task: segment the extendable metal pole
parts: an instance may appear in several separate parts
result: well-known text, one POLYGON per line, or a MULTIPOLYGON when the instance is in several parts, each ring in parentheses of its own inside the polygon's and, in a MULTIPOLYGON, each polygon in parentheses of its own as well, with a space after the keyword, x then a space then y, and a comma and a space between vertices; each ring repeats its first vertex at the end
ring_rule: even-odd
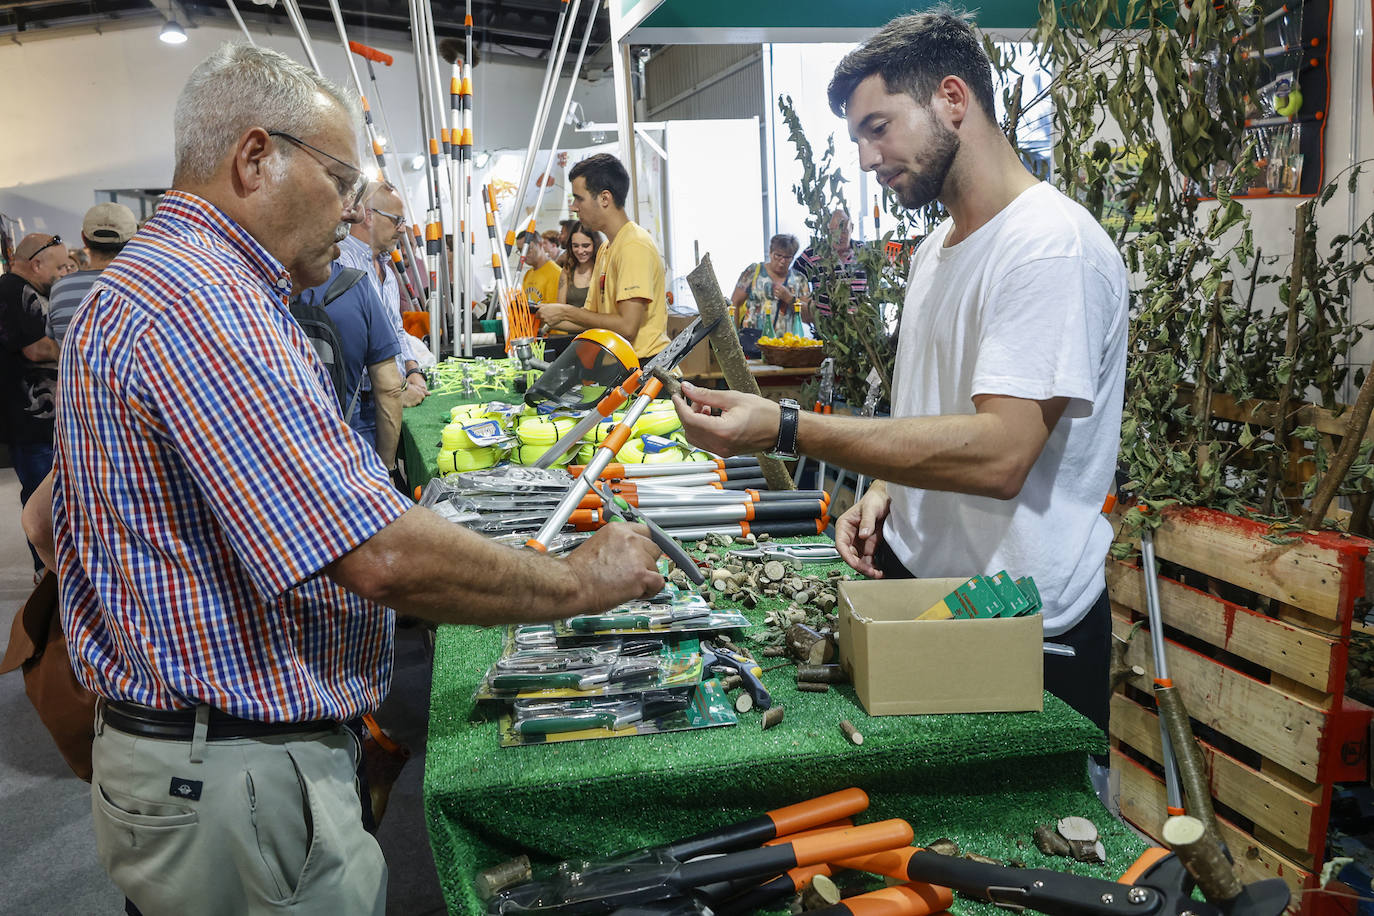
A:
POLYGON ((569 0, 563 0, 550 51, 550 58, 536 108, 530 136, 517 187, 512 227, 505 240, 508 251, 513 245, 515 238, 515 226, 523 216, 520 212, 547 121, 552 99, 571 38, 572 26, 580 4, 580 0, 572 0, 570 15, 569 0))
MULTIPOLYGON (((1172 685, 1168 670, 1158 589, 1157 572, 1152 532, 1148 525, 1142 525, 1141 530, 1141 553, 1155 674, 1154 683, 1156 687, 1168 687, 1172 685)), ((1166 801, 1171 815, 1184 814, 1178 766, 1167 727, 1162 714, 1159 719, 1161 732, 1162 758, 1166 788, 1166 801)))
MULTIPOLYGON (((601 0, 592 0, 590 13, 569 84, 560 116, 557 123, 554 137, 550 150, 548 169, 551 173, 560 145, 562 132, 567 121, 578 79, 589 42, 601 4, 601 0)), ((551 182, 535 183, 538 188, 528 227, 528 231, 534 231, 536 219, 538 215, 544 194, 551 182)), ((574 23, 570 23, 569 28, 570 33, 574 23)))

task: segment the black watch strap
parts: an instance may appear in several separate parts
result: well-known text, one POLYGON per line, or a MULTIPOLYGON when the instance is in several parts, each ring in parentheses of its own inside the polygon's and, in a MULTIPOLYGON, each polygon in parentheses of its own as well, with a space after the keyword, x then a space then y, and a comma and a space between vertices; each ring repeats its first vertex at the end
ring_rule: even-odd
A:
POLYGON ((769 457, 785 460, 795 459, 797 455, 797 440, 800 406, 796 401, 789 399, 783 399, 779 401, 780 409, 780 423, 777 438, 773 450, 769 453, 769 457))
POLYGON ((425 373, 421 368, 415 367, 417 368, 412 368, 406 371, 405 376, 407 379, 412 375, 419 375, 423 377, 425 373))

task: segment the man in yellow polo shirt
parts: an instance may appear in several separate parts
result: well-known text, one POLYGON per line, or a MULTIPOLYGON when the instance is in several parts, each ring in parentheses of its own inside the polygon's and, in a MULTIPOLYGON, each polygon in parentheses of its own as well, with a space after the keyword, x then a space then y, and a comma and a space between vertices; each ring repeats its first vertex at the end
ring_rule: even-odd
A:
POLYGON ((576 333, 593 328, 610 329, 630 342, 641 361, 667 347, 665 279, 663 259, 649 232, 629 219, 624 208, 630 179, 620 160, 608 154, 596 154, 578 163, 570 170, 573 198, 571 208, 586 229, 603 233, 610 240, 598 253, 585 309, 563 304, 547 304, 540 308, 540 319, 551 329, 576 333))
POLYGON ((526 231, 519 234, 518 241, 523 248, 523 261, 530 269, 523 275, 522 284, 529 306, 538 307, 545 303, 557 303, 561 267, 551 259, 550 245, 540 234, 532 231, 526 231))

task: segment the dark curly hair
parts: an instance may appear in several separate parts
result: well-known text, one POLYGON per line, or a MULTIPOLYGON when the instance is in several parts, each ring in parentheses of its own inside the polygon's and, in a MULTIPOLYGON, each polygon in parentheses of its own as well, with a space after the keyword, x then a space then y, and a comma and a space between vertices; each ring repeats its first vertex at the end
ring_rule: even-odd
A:
POLYGON ((991 64, 973 27, 971 15, 964 11, 942 6, 892 20, 870 39, 844 57, 837 67, 828 88, 828 100, 833 113, 843 118, 849 100, 859 83, 875 73, 881 76, 888 93, 904 92, 926 107, 943 77, 953 75, 964 81, 989 119, 996 117, 991 64))

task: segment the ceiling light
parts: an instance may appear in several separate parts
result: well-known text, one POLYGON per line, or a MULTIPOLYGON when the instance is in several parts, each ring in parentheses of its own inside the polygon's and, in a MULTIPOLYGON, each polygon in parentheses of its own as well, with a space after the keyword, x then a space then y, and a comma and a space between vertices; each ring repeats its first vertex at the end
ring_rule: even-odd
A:
POLYGON ((175 19, 170 19, 164 23, 159 34, 159 39, 163 42, 170 45, 178 45, 183 44, 189 39, 181 25, 177 23, 175 19))
POLYGON ((411 170, 418 171, 424 168, 426 161, 423 155, 415 155, 410 162, 411 170))

